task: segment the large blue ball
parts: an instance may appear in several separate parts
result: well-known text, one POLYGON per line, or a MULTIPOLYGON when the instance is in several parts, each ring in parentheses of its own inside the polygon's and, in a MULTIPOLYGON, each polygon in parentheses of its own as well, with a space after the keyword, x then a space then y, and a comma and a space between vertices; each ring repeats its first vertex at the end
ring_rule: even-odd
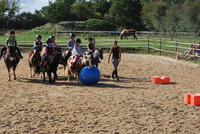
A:
POLYGON ((92 85, 97 84, 100 79, 100 72, 98 68, 94 66, 92 66, 92 69, 87 68, 89 67, 84 67, 80 72, 79 77, 81 82, 86 85, 92 85))

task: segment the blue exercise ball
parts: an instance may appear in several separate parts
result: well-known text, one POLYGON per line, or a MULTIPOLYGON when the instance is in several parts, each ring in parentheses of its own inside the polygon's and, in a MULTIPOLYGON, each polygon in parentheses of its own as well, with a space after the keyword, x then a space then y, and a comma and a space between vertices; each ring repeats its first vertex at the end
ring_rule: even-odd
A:
POLYGON ((98 68, 94 66, 93 65, 91 69, 87 68, 89 67, 84 67, 80 72, 79 77, 81 82, 86 85, 94 85, 98 83, 100 79, 100 72, 98 68))

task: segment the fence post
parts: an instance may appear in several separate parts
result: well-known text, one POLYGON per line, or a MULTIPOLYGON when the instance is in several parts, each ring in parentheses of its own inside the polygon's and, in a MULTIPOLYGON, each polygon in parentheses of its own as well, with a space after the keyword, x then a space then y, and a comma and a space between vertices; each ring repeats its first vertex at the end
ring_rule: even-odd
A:
POLYGON ((160 57, 161 55, 161 43, 162 43, 160 38, 160 57))
POLYGON ((195 63, 195 41, 193 41, 193 55, 192 53, 193 57, 192 55, 193 58, 192 59, 195 63))
POLYGON ((179 51, 178 50, 178 41, 176 41, 176 48, 175 52, 179 51))
POLYGON ((150 51, 150 47, 149 36, 148 39, 148 54, 150 51))

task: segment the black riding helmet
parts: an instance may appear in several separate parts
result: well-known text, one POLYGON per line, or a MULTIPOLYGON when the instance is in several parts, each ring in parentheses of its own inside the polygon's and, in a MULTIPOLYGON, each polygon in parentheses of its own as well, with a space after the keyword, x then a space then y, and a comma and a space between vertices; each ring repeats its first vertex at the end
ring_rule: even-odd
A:
POLYGON ((36 35, 36 38, 42 38, 42 36, 40 35, 36 35))
POLYGON ((70 33, 70 37, 75 37, 75 34, 74 33, 70 33))
POLYGON ((93 38, 90 38, 87 40, 92 41, 93 41, 93 38))
POLYGON ((47 40, 46 38, 46 43, 49 44, 47 43, 52 43, 52 41, 49 37, 47 40))
POLYGON ((78 38, 77 40, 76 38, 76 42, 81 43, 83 43, 80 41, 82 40, 78 38))
POLYGON ((48 37, 51 39, 56 37, 52 35, 48 37))
POLYGON ((10 34, 15 34, 15 31, 11 31, 10 34))

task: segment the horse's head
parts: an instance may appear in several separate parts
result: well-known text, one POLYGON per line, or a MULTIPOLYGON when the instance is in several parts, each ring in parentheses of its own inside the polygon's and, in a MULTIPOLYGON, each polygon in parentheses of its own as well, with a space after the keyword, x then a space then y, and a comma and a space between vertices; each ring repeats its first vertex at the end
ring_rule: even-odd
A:
POLYGON ((8 47, 7 51, 7 55, 10 59, 10 61, 14 61, 15 57, 14 59, 15 55, 15 48, 13 47, 8 47))
POLYGON ((103 58, 103 51, 104 50, 100 49, 97 48, 94 53, 94 58, 98 57, 98 58, 102 60, 103 58))
POLYGON ((92 67, 92 59, 91 55, 84 55, 82 61, 82 63, 86 66, 91 69, 92 67))

